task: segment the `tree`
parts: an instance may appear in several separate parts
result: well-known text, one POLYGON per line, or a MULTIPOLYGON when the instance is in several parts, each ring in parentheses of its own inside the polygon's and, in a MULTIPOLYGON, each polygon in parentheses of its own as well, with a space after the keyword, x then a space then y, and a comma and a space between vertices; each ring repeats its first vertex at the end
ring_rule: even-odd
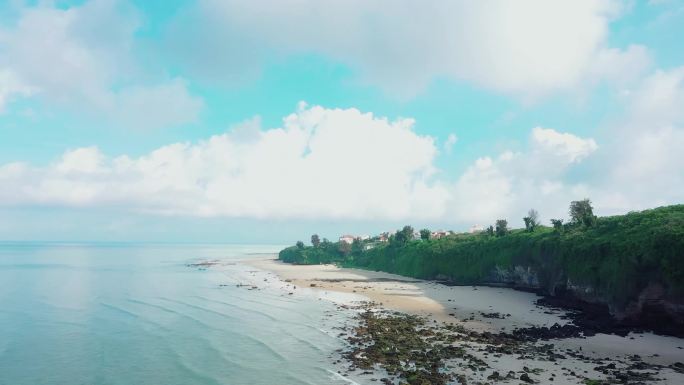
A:
POLYGON ((422 240, 429 240, 431 236, 431 231, 428 229, 424 229, 420 230, 420 236, 422 240))
POLYGON ((342 255, 346 257, 352 250, 352 245, 346 242, 339 242, 338 245, 338 250, 342 255))
POLYGON ((320 239, 318 235, 319 234, 313 234, 311 237, 311 244, 316 248, 318 248, 321 242, 320 243, 320 239))
POLYGON ((320 247, 328 253, 334 250, 334 247, 333 243, 326 238, 323 238, 322 243, 321 241, 320 247))
POLYGON ((487 235, 492 236, 494 236, 494 228, 491 224, 489 227, 487 227, 486 231, 487 235))
POLYGON ((563 219, 551 219, 551 222, 554 228, 557 232, 561 232, 563 228, 563 219))
POLYGON ((576 224, 582 224, 588 227, 593 225, 595 221, 595 217, 593 213, 593 209, 591 205, 591 201, 587 198, 579 201, 572 201, 570 205, 569 211, 570 217, 572 222, 576 224))
POLYGON ((358 238, 355 238, 352 243, 351 246, 351 253, 355 255, 359 255, 362 253, 363 249, 363 245, 362 241, 358 238))
POLYGON ((533 231, 532 219, 528 216, 523 218, 525 225, 526 231, 531 232, 533 231))
POLYGON ((507 220, 503 219, 498 219, 495 224, 495 232, 497 237, 505 236, 508 231, 507 220))
MULTIPOLYGON (((402 229, 397 231, 394 236, 394 240, 397 244, 402 245, 413 239, 413 234, 414 230, 411 226, 406 225, 402 229)), ((392 238, 389 240, 392 241, 392 238)))
POLYGON ((540 224, 538 212, 534 209, 530 209, 528 212, 528 217, 530 218, 531 230, 529 231, 534 231, 535 228, 540 224))
POLYGON ((538 225, 539 224, 538 213, 535 209, 530 209, 527 216, 523 218, 525 225, 526 231, 531 232, 533 232, 538 225))
POLYGON ((298 249, 303 249, 304 247, 304 243, 302 241, 298 241, 297 240, 296 245, 298 249))
POLYGON ((407 241, 404 234, 399 230, 397 230, 395 234, 390 236, 390 244, 397 245, 402 245, 406 243, 407 241))
POLYGON ((413 239, 414 230, 412 226, 407 225, 402 228, 401 233, 403 234, 406 241, 409 241, 413 239))

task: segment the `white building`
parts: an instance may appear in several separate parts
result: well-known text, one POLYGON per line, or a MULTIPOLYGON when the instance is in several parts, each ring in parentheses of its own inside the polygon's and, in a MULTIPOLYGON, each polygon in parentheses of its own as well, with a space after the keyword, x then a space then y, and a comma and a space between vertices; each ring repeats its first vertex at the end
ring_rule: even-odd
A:
POLYGON ((343 242, 349 244, 353 243, 353 242, 356 237, 355 237, 352 235, 343 235, 339 237, 339 242, 343 242))
POLYGON ((484 227, 478 224, 474 224, 476 225, 471 226, 469 230, 469 233, 474 234, 474 233, 478 233, 484 231, 484 227))
POLYGON ((365 241, 370 239, 370 236, 366 235, 362 235, 358 236, 346 234, 341 236, 340 235, 339 240, 340 242, 344 242, 349 244, 353 243, 354 240, 365 241))
POLYGON ((451 232, 449 231, 439 230, 431 233, 431 238, 434 239, 439 239, 451 234, 451 232))

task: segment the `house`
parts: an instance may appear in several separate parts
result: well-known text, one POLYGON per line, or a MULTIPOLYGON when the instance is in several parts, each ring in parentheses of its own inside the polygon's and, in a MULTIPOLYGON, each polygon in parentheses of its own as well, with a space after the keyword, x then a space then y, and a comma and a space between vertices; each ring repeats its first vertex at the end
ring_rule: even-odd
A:
POLYGON ((339 237, 339 242, 344 242, 349 244, 353 243, 354 240, 365 241, 369 240, 370 236, 366 235, 362 235, 358 236, 346 234, 339 237))
POLYGON ((469 233, 474 234, 474 233, 478 233, 484 231, 484 227, 478 224, 474 224, 476 225, 471 226, 469 230, 469 233))
POLYGON ((343 242, 349 244, 353 243, 353 242, 356 237, 355 237, 352 235, 343 235, 339 237, 339 242, 343 242))
POLYGON ((438 230, 431 233, 431 238, 434 239, 439 239, 447 236, 451 234, 451 231, 438 230))

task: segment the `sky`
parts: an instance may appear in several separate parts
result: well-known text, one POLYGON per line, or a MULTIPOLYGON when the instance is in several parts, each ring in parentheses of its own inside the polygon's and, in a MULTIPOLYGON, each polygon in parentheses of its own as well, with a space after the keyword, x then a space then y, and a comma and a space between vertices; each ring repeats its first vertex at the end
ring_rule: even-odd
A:
POLYGON ((139 0, 36 1, 0 0, 0 240, 290 243, 314 233, 334 239, 342 233, 373 234, 410 224, 417 228, 465 230, 476 224, 487 226, 502 217, 518 228, 529 209, 535 208, 543 221, 566 217, 570 201, 590 198, 598 215, 615 215, 684 201, 684 1, 542 0, 499 1, 315 0, 175 0, 150 2, 139 0))

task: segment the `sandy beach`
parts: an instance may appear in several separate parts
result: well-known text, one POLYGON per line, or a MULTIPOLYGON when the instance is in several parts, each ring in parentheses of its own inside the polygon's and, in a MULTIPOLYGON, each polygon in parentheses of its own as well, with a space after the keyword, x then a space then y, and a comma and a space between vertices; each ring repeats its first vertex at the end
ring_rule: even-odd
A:
MULTIPOLYGON (((495 332, 511 330, 524 327, 561 325, 569 321, 562 318, 565 313, 535 305, 537 295, 505 288, 462 286, 447 286, 434 282, 413 279, 385 273, 341 268, 331 265, 292 265, 283 263, 271 258, 246 261, 252 267, 273 274, 282 281, 281 288, 288 295, 319 295, 324 298, 332 293, 344 293, 358 300, 364 299, 376 302, 381 308, 427 317, 431 323, 461 325, 470 330, 495 332)), ((684 362, 684 340, 673 337, 660 336, 649 333, 633 333, 625 337, 601 334, 592 337, 551 340, 557 350, 564 352, 581 352, 585 356, 620 363, 626 363, 638 356, 644 363, 668 366, 678 362, 684 362)), ((494 358, 474 347, 472 353, 486 361, 494 370, 504 373, 526 367, 538 368, 542 374, 533 376, 539 383, 582 384, 580 377, 601 379, 605 375, 595 370, 596 364, 568 355, 566 359, 554 362, 526 357, 502 356, 494 358)), ((684 375, 668 368, 657 373, 659 384, 684 384, 684 375)), ((489 371, 473 376, 477 379, 485 381, 489 371)))
POLYGON ((556 323, 563 324, 568 322, 561 318, 562 313, 536 307, 533 302, 538 298, 535 294, 501 288, 461 286, 447 286, 434 282, 414 279, 392 274, 355 269, 340 268, 333 265, 294 265, 283 263, 273 259, 263 259, 249 262, 250 266, 274 273, 298 288, 310 288, 318 290, 357 294, 379 304, 384 308, 427 317, 440 322, 450 322, 462 324, 470 328, 483 331, 496 331, 528 326, 550 326, 556 323), (495 312, 508 316, 504 319, 488 318, 481 315, 495 312))

